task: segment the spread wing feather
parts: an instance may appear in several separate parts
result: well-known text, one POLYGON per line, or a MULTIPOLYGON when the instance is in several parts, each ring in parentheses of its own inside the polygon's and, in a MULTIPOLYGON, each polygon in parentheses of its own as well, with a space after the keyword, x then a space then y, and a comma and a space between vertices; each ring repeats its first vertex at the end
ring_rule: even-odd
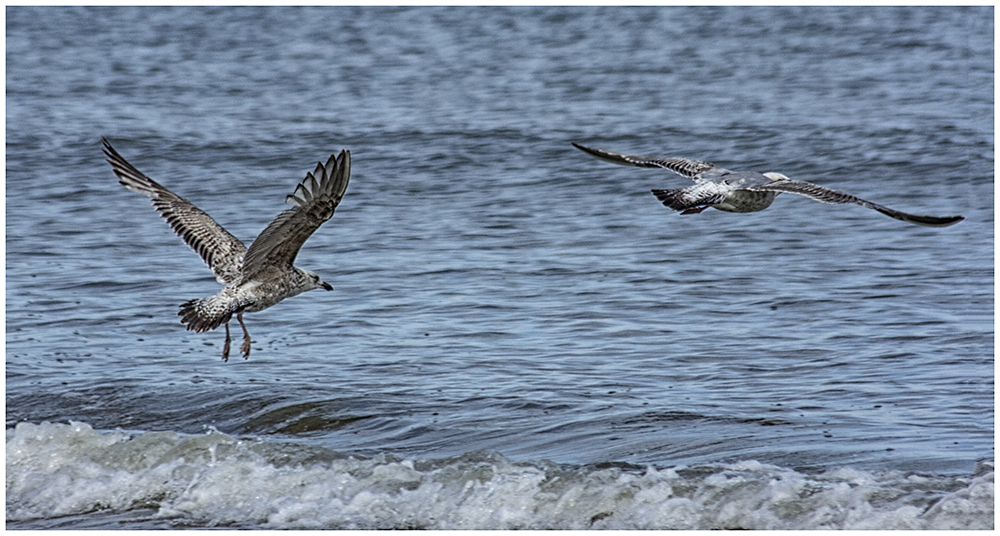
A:
POLYGON ((330 219, 344 195, 350 178, 350 151, 343 150, 339 155, 331 155, 325 165, 321 162, 296 188, 292 194, 286 197, 286 203, 292 206, 279 214, 252 243, 245 256, 243 263, 243 280, 260 279, 259 275, 268 270, 290 270, 301 246, 323 223, 330 219))
POLYGON ((145 175, 124 159, 110 144, 106 139, 102 138, 103 151, 108 162, 122 185, 128 189, 150 197, 154 207, 173 229, 203 260, 212 270, 220 283, 226 284, 239 277, 239 268, 246 250, 244 244, 227 231, 206 213, 145 175))
POLYGON ((777 180, 769 183, 748 188, 748 190, 783 192, 801 195, 823 203, 834 204, 847 204, 851 203, 875 210, 890 217, 903 221, 920 225, 940 227, 951 225, 963 220, 963 216, 941 217, 914 215, 902 212, 841 192, 810 183, 791 180, 777 180))
POLYGON ((617 153, 587 147, 576 143, 571 143, 577 148, 591 155, 603 160, 618 164, 642 167, 653 167, 667 169, 690 179, 698 179, 704 173, 712 170, 714 174, 725 174, 729 171, 712 163, 677 157, 658 158, 617 153))

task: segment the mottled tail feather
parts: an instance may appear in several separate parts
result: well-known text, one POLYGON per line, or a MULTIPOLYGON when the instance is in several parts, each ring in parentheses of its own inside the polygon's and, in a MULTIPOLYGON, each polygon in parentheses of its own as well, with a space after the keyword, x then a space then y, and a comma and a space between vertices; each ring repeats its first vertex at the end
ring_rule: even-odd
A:
POLYGON ((721 203, 725 199, 723 195, 699 196, 691 196, 688 189, 652 189, 652 193, 667 207, 685 214, 698 213, 716 204, 721 203))
POLYGON ((232 316, 232 312, 227 312, 221 315, 212 315, 207 312, 204 306, 205 299, 195 299, 181 304, 178 316, 181 316, 181 323, 186 324, 186 329, 190 331, 194 331, 199 333, 213 330, 224 324, 228 324, 232 316))

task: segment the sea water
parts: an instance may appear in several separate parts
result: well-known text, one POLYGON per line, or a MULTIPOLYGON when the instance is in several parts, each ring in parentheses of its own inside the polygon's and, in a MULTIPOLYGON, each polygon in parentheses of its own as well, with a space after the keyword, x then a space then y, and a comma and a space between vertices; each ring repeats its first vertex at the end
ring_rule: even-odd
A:
POLYGON ((993 528, 993 8, 37 8, 7 7, 6 190, 7 528, 993 528), (101 135, 146 174, 194 203, 248 244, 281 209, 283 199, 318 161, 345 148, 352 152, 352 180, 338 212, 306 242, 295 264, 318 273, 335 291, 309 292, 245 317, 254 342, 251 357, 220 361, 223 332, 187 333, 176 317, 177 304, 218 291, 213 275, 140 196, 121 187, 100 154, 101 135), (594 160, 569 142, 621 152, 708 160, 730 169, 772 170, 916 214, 966 217, 947 229, 912 226, 855 205, 832 206, 785 194, 763 213, 678 215, 659 204, 648 190, 691 184, 666 170, 621 167, 594 160))

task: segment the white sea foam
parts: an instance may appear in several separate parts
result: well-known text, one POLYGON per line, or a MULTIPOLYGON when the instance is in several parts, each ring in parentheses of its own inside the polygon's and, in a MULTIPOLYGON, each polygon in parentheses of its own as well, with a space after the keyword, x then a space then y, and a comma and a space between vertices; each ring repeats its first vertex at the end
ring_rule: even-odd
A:
POLYGON ((32 520, 75 519, 138 511, 144 521, 192 526, 249 526, 265 528, 599 529, 993 529, 994 495, 993 462, 980 463, 975 476, 962 477, 870 472, 841 467, 815 476, 752 461, 726 465, 636 469, 618 466, 569 468, 546 462, 512 462, 497 454, 473 453, 450 459, 426 461, 399 459, 389 455, 365 458, 337 453, 320 447, 265 441, 244 441, 218 432, 195 436, 166 432, 135 433, 96 431, 86 424, 21 423, 6 433, 6 501, 7 522, 30 528, 32 520))

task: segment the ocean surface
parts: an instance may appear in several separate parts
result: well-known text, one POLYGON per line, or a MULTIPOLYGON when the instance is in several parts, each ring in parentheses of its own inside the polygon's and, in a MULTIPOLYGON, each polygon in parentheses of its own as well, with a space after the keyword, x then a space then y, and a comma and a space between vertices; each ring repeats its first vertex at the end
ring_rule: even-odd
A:
POLYGON ((723 529, 990 529, 994 522, 994 9, 972 8, 228 8, 6 8, 6 528, 723 529), (238 356, 239 332, 229 363, 220 361, 224 332, 188 333, 175 314, 180 303, 219 291, 211 272, 139 195, 121 188, 99 150, 102 135, 137 168, 199 206, 247 244, 284 208, 283 199, 319 160, 347 148, 353 159, 351 186, 333 218, 310 238, 295 262, 335 286, 334 292, 309 292, 245 317, 254 342, 249 361, 238 356), (580 153, 570 142, 620 152, 701 159, 735 170, 777 171, 915 214, 966 217, 947 229, 914 226, 855 205, 825 205, 788 193, 763 212, 680 215, 662 206, 648 191, 691 184, 666 170, 615 166, 580 153))

